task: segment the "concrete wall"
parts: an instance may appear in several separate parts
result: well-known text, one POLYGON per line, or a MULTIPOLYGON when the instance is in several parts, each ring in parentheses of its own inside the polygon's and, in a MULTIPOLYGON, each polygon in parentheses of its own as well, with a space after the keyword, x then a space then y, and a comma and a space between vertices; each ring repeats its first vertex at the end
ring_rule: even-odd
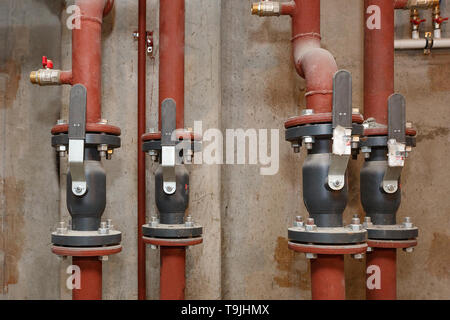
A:
MULTIPOLYGON (((192 128, 195 120, 203 120, 203 129, 279 129, 280 167, 276 176, 261 176, 257 165, 191 165, 191 198, 189 212, 204 228, 204 244, 188 249, 186 298, 199 299, 310 299, 309 264, 303 255, 287 250, 287 227, 296 215, 307 215, 301 196, 301 167, 305 152, 296 155, 284 140, 283 123, 290 116, 297 115, 304 106, 305 83, 294 71, 291 54, 289 17, 260 18, 249 15, 251 0, 188 0, 186 6, 186 126, 192 128)), ((70 33, 65 26, 65 1, 41 0, 9 0, 0 2, 0 37, 5 45, 0 48, 0 266, 0 299, 69 299, 71 294, 64 286, 69 260, 59 261, 50 251, 50 232, 57 222, 68 217, 64 197, 65 161, 59 163, 50 144, 50 129, 58 118, 67 118, 68 88, 32 86, 28 80, 29 71, 39 68, 41 55, 52 57, 56 68, 70 69, 70 33)), ((449 114, 446 103, 450 97, 449 72, 450 50, 442 50, 425 57, 420 50, 396 53, 396 90, 407 98, 407 117, 419 130, 418 145, 409 159, 402 176, 403 198, 398 217, 411 216, 420 229, 419 245, 414 254, 398 253, 398 298, 427 299, 450 298, 448 248, 450 244, 448 184, 449 114)), ((123 251, 104 264, 104 297, 108 299, 137 299, 136 253, 137 175, 136 169, 137 45, 131 34, 137 29, 137 0, 117 0, 114 12, 105 19, 103 26, 103 118, 122 128, 122 148, 116 151, 111 161, 104 161, 108 177, 108 198, 104 218, 112 218, 115 226, 123 232, 123 251)), ((322 43, 336 58, 339 67, 353 72, 353 106, 363 108, 363 2, 358 0, 322 1, 322 43)), ((158 84, 158 0, 148 0, 148 30, 155 30, 155 58, 148 58, 147 95, 147 128, 156 128, 158 84)), ((347 296, 352 299, 364 299, 364 262, 346 258, 347 296)), ((363 160, 351 161, 349 206, 344 214, 347 222, 354 213, 363 214, 359 201, 359 171, 363 160)), ((159 286, 159 251, 148 249, 147 282, 149 299, 157 299, 159 286)), ((153 199, 153 173, 156 168, 147 158, 148 216, 156 212, 153 199)), ((396 38, 409 37, 409 18, 406 12, 396 12, 396 38)), ((445 24, 443 36, 450 36, 445 24)), ((444 2, 444 17, 448 8, 444 2)))

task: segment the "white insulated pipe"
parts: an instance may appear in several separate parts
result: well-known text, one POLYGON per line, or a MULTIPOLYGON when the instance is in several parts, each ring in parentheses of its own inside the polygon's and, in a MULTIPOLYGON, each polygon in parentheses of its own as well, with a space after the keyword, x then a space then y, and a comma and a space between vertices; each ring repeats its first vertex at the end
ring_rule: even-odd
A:
MULTIPOLYGON (((394 45, 395 49, 400 50, 421 49, 425 49, 427 41, 426 39, 403 39, 399 40, 394 40, 394 45)), ((436 39, 437 38, 433 39, 433 44, 431 48, 431 49, 438 48, 450 48, 450 38, 444 38, 436 39)))

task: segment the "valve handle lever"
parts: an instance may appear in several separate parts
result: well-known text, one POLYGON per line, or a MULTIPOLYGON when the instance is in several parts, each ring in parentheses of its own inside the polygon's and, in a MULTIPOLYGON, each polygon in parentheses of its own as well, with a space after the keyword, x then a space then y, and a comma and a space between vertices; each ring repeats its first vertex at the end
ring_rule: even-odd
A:
POLYGON ((383 190, 387 193, 395 193, 398 189, 398 181, 400 177, 402 169, 404 165, 406 146, 406 105, 405 98, 400 94, 392 94, 388 100, 388 140, 387 144, 388 150, 388 166, 382 181, 383 190))
POLYGON ((176 158, 176 140, 172 137, 176 129, 176 104, 174 100, 169 97, 162 102, 161 109, 161 162, 163 169, 163 189, 166 194, 173 194, 176 190, 176 177, 175 172, 176 158))
POLYGON ((345 174, 351 152, 352 126, 352 78, 350 72, 343 70, 338 70, 333 77, 333 108, 332 113, 333 141, 330 166, 328 173, 328 186, 334 190, 341 190, 345 184, 345 174))
POLYGON ((84 150, 86 130, 86 112, 87 90, 82 84, 77 84, 72 87, 70 94, 69 115, 68 138, 69 136, 69 149, 68 154, 69 168, 72 180, 72 192, 78 196, 83 196, 87 191, 86 180, 84 166, 84 150))

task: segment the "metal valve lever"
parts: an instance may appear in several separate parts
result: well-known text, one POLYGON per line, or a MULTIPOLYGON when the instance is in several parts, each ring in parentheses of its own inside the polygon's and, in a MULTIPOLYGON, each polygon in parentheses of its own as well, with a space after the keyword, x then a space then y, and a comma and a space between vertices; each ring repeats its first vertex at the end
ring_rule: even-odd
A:
POLYGON ((77 196, 83 196, 87 191, 86 178, 85 174, 84 161, 85 129, 86 131, 86 108, 87 90, 82 84, 77 84, 72 87, 70 94, 69 117, 68 138, 69 136, 69 149, 68 154, 69 168, 72 179, 72 192, 77 196))
POLYGON ((328 173, 328 186, 334 190, 340 190, 344 187, 345 181, 345 174, 351 153, 352 127, 352 81, 350 72, 343 70, 338 70, 333 77, 333 115, 332 119, 333 133, 333 140, 330 167, 328 173))
POLYGON ((176 128, 176 104, 174 100, 169 97, 162 102, 161 109, 161 162, 163 170, 163 189, 166 194, 174 194, 176 190, 176 175, 175 171, 176 159, 176 141, 172 137, 173 134, 176 128))
POLYGON ((406 118, 405 114, 406 110, 405 105, 405 98, 400 94, 392 94, 388 100, 388 140, 387 144, 388 148, 388 166, 384 176, 382 184, 383 190, 387 193, 395 193, 398 189, 398 183, 404 163, 406 147, 406 118))

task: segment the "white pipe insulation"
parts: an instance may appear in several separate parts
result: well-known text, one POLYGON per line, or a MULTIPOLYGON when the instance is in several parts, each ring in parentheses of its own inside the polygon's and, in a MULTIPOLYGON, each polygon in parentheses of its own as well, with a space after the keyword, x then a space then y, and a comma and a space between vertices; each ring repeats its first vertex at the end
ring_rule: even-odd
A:
MULTIPOLYGON (((399 40, 394 40, 394 45, 395 49, 400 50, 421 49, 425 49, 425 48, 427 44, 427 40, 425 39, 403 39, 399 40)), ((437 48, 450 48, 450 38, 441 38, 439 39, 433 39, 433 43, 430 49, 437 48)))

